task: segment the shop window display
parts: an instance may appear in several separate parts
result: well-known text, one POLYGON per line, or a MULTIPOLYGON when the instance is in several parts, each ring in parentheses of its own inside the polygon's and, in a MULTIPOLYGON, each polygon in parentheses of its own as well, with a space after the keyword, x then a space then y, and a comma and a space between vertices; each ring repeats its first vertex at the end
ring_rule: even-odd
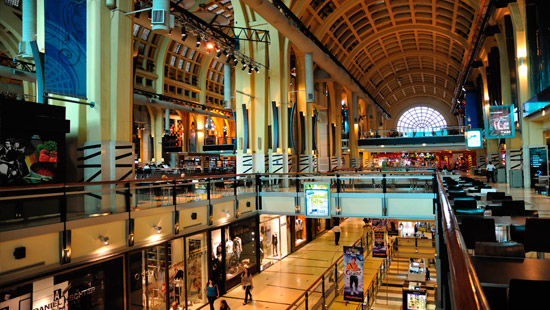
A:
POLYGON ((223 257, 222 234, 222 229, 217 229, 212 231, 211 232, 212 259, 212 277, 214 282, 219 286, 222 284, 223 278, 223 270, 224 266, 223 257))
POLYGON ((296 216, 295 219, 295 246, 298 246, 303 243, 307 240, 307 236, 306 221, 305 216, 296 216))
POLYGON ((206 234, 202 233, 186 238, 187 268, 187 309, 192 310, 197 309, 208 301, 207 300, 203 292, 203 288, 206 284, 207 280, 207 251, 206 234))
POLYGON ((148 309, 154 310, 166 308, 166 293, 165 295, 166 287, 165 275, 166 267, 166 248, 163 244, 146 249, 143 253, 145 256, 145 264, 143 270, 145 274, 143 278, 143 284, 146 288, 145 303, 148 309))
POLYGON ((234 224, 225 229, 226 270, 226 282, 243 272, 244 268, 250 268, 252 271, 256 265, 256 248, 255 235, 256 223, 253 221, 246 221, 248 222, 234 224))
POLYGON ((170 244, 170 252, 169 281, 169 294, 170 304, 175 301, 179 304, 183 304, 185 301, 185 294, 184 271, 184 257, 183 238, 179 238, 171 241, 170 244))
POLYGON ((267 215, 262 215, 260 227, 260 251, 261 269, 264 270, 272 265, 276 261, 284 257, 288 254, 288 232, 286 222, 286 216, 275 217, 267 215))

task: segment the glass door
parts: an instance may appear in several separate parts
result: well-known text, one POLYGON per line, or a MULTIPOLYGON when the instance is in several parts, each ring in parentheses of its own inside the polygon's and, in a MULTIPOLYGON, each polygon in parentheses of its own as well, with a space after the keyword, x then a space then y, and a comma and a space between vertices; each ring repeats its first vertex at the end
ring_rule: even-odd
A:
POLYGON ((198 308, 207 303, 207 299, 204 293, 204 287, 206 286, 208 274, 208 253, 206 233, 200 233, 186 238, 186 246, 187 264, 186 268, 187 272, 187 309, 192 310, 198 309, 198 308))

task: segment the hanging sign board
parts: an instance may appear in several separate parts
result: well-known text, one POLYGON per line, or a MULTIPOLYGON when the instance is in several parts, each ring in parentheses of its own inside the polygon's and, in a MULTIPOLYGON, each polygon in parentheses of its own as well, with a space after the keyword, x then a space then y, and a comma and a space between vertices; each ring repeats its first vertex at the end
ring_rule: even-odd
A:
POLYGON ((364 250, 363 247, 356 247, 344 246, 344 278, 344 300, 362 302, 364 297, 363 274, 363 254, 364 250))
POLYGON ((513 105, 506 105, 502 106, 489 106, 487 111, 486 124, 486 135, 487 139, 513 138, 515 135, 514 120, 513 105))
POLYGON ((330 203, 330 183, 304 183, 304 190, 306 210, 306 216, 311 217, 315 217, 326 218, 330 217, 329 209, 330 203))

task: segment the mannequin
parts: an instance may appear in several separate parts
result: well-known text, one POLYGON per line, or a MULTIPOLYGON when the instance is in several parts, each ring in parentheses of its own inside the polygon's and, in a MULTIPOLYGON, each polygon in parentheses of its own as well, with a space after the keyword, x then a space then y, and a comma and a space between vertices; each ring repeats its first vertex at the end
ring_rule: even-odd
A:
POLYGON ((298 218, 297 217, 295 221, 296 239, 303 239, 302 236, 303 227, 303 223, 302 219, 298 218))
POLYGON ((273 253, 273 256, 278 256, 278 246, 277 248, 278 242, 278 237, 276 232, 274 232, 272 236, 273 253))
POLYGON ((226 242, 226 252, 228 255, 233 253, 233 241, 232 241, 229 239, 227 239, 226 242))
POLYGON ((242 242, 240 237, 235 237, 233 241, 233 250, 235 253, 237 261, 240 261, 240 258, 242 250, 242 242))

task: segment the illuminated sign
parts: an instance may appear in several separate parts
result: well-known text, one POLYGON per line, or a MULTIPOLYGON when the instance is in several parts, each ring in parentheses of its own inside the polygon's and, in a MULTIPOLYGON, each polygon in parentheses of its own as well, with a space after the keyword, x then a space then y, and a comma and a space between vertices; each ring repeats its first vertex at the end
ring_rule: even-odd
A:
POLYGON ((466 148, 481 148, 483 147, 482 136, 481 130, 477 129, 472 129, 474 130, 467 130, 466 133, 466 148))
POLYGON ((305 183, 304 186, 305 201, 306 207, 306 216, 317 217, 330 217, 329 211, 330 191, 330 183, 305 183))
POLYGON ((513 105, 507 105, 503 106, 490 106, 487 112, 486 121, 486 136, 488 139, 511 138, 515 136, 514 120, 513 105))

